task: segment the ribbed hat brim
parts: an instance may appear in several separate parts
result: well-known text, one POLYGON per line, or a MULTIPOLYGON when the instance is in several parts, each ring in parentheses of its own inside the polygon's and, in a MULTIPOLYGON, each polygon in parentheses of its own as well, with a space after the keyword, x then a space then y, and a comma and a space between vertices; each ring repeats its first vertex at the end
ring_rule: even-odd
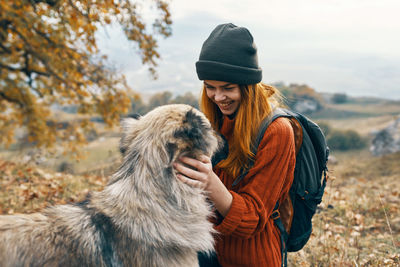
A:
POLYGON ((199 80, 213 80, 224 81, 233 83, 238 84, 254 84, 259 83, 262 79, 262 69, 260 68, 256 69, 233 65, 228 64, 219 62, 203 60, 196 61, 196 69, 199 80))

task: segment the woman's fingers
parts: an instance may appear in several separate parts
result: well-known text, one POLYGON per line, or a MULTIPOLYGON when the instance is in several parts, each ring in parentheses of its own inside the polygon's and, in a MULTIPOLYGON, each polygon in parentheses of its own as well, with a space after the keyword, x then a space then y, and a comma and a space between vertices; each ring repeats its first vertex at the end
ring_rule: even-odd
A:
POLYGON ((211 164, 211 159, 208 157, 204 155, 202 155, 198 158, 200 159, 195 159, 187 157, 182 157, 181 156, 180 161, 196 169, 200 172, 204 172, 205 173, 209 171, 209 167, 208 169, 207 165, 211 164))
POLYGON ((177 178, 183 182, 184 183, 190 186, 198 188, 202 188, 202 190, 205 186, 204 183, 200 182, 201 181, 194 180, 185 176, 181 174, 177 174, 177 178))
POLYGON ((203 154, 204 155, 200 155, 199 160, 203 163, 207 164, 211 163, 211 158, 203 154))
POLYGON ((213 174, 212 170, 211 161, 209 157, 201 155, 199 159, 195 159, 187 157, 181 157, 178 162, 174 162, 174 167, 177 172, 177 177, 183 182, 191 186, 204 189, 207 188, 210 182, 210 174, 213 174))
POLYGON ((181 162, 186 164, 198 170, 201 169, 202 165, 200 161, 199 160, 187 157, 182 157, 178 159, 181 161, 181 162))
POLYGON ((175 169, 177 172, 182 174, 187 177, 189 177, 193 179, 199 179, 198 171, 194 170, 183 165, 179 163, 175 163, 174 165, 175 169))

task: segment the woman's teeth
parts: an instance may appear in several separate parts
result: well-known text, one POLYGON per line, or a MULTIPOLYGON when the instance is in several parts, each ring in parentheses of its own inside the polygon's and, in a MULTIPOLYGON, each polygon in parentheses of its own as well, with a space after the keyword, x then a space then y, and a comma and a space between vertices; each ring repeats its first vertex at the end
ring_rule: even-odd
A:
POLYGON ((220 103, 220 106, 223 107, 227 107, 231 104, 233 103, 231 102, 227 103, 220 103))

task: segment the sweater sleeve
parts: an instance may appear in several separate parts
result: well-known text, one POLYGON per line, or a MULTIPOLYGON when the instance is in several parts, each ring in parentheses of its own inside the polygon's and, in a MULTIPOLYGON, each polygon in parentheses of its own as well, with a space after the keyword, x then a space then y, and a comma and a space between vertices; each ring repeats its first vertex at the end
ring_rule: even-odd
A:
POLYGON ((295 161, 295 147, 293 130, 288 120, 284 118, 279 118, 270 124, 259 146, 253 168, 251 168, 245 178, 240 182, 238 190, 230 190, 233 197, 232 205, 228 213, 219 225, 215 227, 217 231, 224 235, 232 235, 243 238, 249 238, 264 229, 271 215, 277 201, 283 197, 288 191, 293 180, 295 161))

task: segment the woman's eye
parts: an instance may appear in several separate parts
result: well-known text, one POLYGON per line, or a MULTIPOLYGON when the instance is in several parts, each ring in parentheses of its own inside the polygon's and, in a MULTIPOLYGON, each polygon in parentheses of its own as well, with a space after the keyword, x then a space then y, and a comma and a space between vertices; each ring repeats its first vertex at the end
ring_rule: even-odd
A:
POLYGON ((230 90, 234 89, 234 87, 226 87, 225 90, 230 90))

